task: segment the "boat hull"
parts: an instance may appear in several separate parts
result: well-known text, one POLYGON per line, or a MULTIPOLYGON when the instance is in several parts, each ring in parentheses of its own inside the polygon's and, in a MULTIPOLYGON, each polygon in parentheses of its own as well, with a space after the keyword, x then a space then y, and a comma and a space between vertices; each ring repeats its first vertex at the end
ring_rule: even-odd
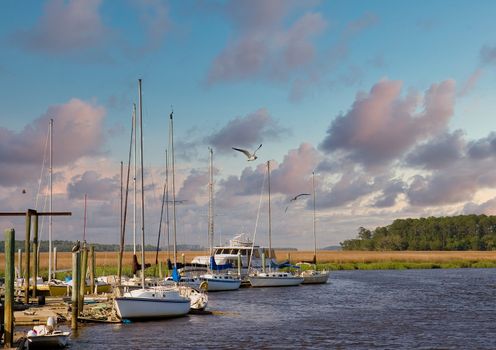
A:
POLYGON ((303 281, 302 284, 323 284, 327 283, 330 274, 329 271, 312 271, 308 272, 306 271, 301 274, 301 277, 303 277, 303 281))
POLYGON ((27 339, 28 344, 27 347, 29 349, 41 349, 62 348, 67 346, 70 332, 60 332, 60 333, 44 335, 28 336, 27 339))
POLYGON ((185 315, 190 311, 190 299, 181 297, 167 297, 167 293, 160 290, 154 291, 153 290, 149 291, 137 290, 138 291, 133 291, 122 297, 116 297, 114 300, 114 304, 119 318, 124 319, 142 319, 165 318, 177 317, 185 315), (165 294, 165 298, 161 296, 165 294))
POLYGON ((201 278, 201 279, 208 282, 208 290, 209 292, 214 291, 228 291, 240 289, 241 281, 240 279, 228 279, 224 280, 220 279, 204 277, 201 278))
POLYGON ((278 277, 276 276, 249 276, 249 280, 252 287, 277 287, 296 286, 300 285, 303 281, 303 277, 295 276, 278 277))

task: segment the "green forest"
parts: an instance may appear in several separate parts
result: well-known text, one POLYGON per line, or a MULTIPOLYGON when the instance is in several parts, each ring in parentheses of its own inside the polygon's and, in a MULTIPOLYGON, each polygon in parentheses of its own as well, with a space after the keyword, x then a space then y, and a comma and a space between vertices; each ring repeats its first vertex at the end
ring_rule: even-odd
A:
POLYGON ((388 226, 378 227, 374 230, 370 230, 363 227, 359 227, 357 238, 344 241, 340 243, 343 250, 396 251, 408 250, 417 251, 433 251, 496 250, 496 216, 478 215, 460 215, 448 217, 433 217, 413 219, 398 219, 388 226))

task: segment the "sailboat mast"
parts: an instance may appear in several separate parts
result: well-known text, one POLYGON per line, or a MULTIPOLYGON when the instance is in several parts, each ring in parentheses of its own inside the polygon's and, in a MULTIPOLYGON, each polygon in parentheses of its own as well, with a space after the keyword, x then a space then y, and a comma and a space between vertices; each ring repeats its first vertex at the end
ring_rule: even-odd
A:
POLYGON ((315 175, 313 171, 312 174, 312 182, 313 202, 313 226, 314 246, 314 263, 316 264, 317 245, 316 242, 316 201, 315 182, 315 175))
POLYGON ((135 139, 131 142, 134 142, 134 175, 133 179, 134 191, 134 207, 133 228, 133 254, 136 255, 136 232, 137 204, 136 206, 137 200, 137 144, 136 139, 137 133, 136 108, 136 104, 133 104, 133 128, 134 132, 132 137, 135 139))
POLYGON ((209 251, 209 255, 212 256, 213 250, 214 229, 213 214, 214 216, 213 209, 213 152, 212 148, 209 148, 210 159, 209 166, 209 210, 208 237, 209 251))
POLYGON ((141 183, 141 234, 142 238, 141 253, 141 270, 142 288, 145 288, 145 270, 144 272, 145 264, 145 253, 144 249, 145 245, 145 234, 144 219, 145 215, 144 208, 144 181, 143 158, 143 135, 142 104, 142 93, 141 84, 143 80, 139 79, 139 107, 140 129, 140 149, 141 183))
POLYGON ((169 160, 168 150, 166 150, 166 194, 165 192, 166 216, 167 236, 168 259, 170 259, 170 230, 169 211, 169 185, 168 172, 169 174, 168 165, 168 158, 169 160))
POLYGON ((174 250, 173 255, 174 253, 174 265, 177 269, 177 257, 176 224, 176 208, 175 185, 175 168, 174 149, 173 126, 173 110, 170 114, 170 134, 171 150, 172 172, 172 192, 173 200, 172 198, 173 206, 173 238, 174 250))
POLYGON ((269 259, 272 259, 272 249, 271 230, 271 200, 270 173, 270 161, 267 161, 268 179, 268 223, 269 243, 269 259))
MULTIPOLYGON (((50 138, 49 151, 50 155, 49 174, 49 211, 52 212, 53 210, 52 204, 53 188, 53 119, 50 119, 50 127, 49 132, 50 138)), ((52 225, 53 225, 52 221, 52 217, 50 214, 49 219, 49 266, 48 281, 52 280, 52 225)))
MULTIPOLYGON (((83 233, 83 242, 85 242, 86 229, 87 215, 87 194, 85 194, 84 197, 84 214, 83 233)), ((122 161, 121 163, 121 202, 122 200, 122 161)), ((121 219, 121 224, 122 222, 122 218, 121 219)), ((121 203, 121 207, 122 209, 122 205, 121 203)), ((120 215, 122 216, 122 214, 120 215)))

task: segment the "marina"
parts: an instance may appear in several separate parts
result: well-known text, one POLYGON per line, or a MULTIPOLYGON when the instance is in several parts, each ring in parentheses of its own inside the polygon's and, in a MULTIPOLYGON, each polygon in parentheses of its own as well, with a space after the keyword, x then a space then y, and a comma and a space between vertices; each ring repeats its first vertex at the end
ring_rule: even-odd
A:
POLYGON ((495 331, 496 311, 492 297, 496 283, 494 269, 436 269, 430 270, 339 271, 333 273, 331 282, 326 284, 288 288, 243 288, 236 292, 211 293, 209 303, 210 315, 193 315, 160 321, 108 324, 85 323, 80 325, 79 329, 71 334, 71 349, 121 349, 124 341, 129 348, 161 349, 165 347, 173 349, 187 348, 196 349, 214 348, 221 349, 231 349, 234 343, 243 348, 279 348, 291 344, 292 348, 331 349, 335 348, 354 349, 386 348, 391 349, 433 348, 454 349, 494 349, 496 342, 490 335, 495 331), (187 338, 178 336, 188 331, 187 338))

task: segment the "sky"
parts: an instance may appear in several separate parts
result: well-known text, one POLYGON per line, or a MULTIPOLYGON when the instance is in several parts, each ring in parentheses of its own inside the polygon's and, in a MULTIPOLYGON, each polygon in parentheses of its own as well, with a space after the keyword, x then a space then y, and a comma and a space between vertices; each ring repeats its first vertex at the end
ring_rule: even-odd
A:
MULTIPOLYGON (((73 0, 21 1, 7 0, 1 2, 0 49, 0 212, 23 212, 30 208, 48 212, 48 147, 49 121, 53 118, 53 211, 71 211, 73 216, 53 218, 53 240, 83 240, 98 243, 119 243, 121 161, 124 165, 124 186, 126 181, 133 108, 138 102, 138 79, 142 79, 142 116, 146 244, 157 244, 169 137, 169 113, 174 112, 174 148, 177 243, 207 246, 209 189, 209 148, 213 148, 214 241, 220 243, 242 232, 261 245, 268 245, 269 219, 267 161, 270 161, 271 215, 272 246, 313 249, 314 197, 317 247, 326 247, 356 237, 359 227, 371 229, 392 223, 395 219, 468 214, 496 215, 496 138, 494 117, 496 101, 496 1, 441 0, 419 1, 376 0, 283 1, 277 0, 199 1, 121 0, 73 0), (253 151, 261 144, 255 162, 231 147, 253 151), (84 223, 84 195, 87 199, 86 231, 84 223)), ((0 228, 15 228, 18 240, 24 237, 24 218, 0 217, 0 228)), ((131 179, 125 243, 133 243, 133 188, 131 179)), ((166 223, 162 224, 161 245, 167 245, 166 223)), ((46 219, 40 231, 41 240, 48 239, 46 219)), ((140 206, 138 202, 137 235, 140 241, 140 206)), ((172 198, 172 175, 169 171, 169 193, 172 198)))

